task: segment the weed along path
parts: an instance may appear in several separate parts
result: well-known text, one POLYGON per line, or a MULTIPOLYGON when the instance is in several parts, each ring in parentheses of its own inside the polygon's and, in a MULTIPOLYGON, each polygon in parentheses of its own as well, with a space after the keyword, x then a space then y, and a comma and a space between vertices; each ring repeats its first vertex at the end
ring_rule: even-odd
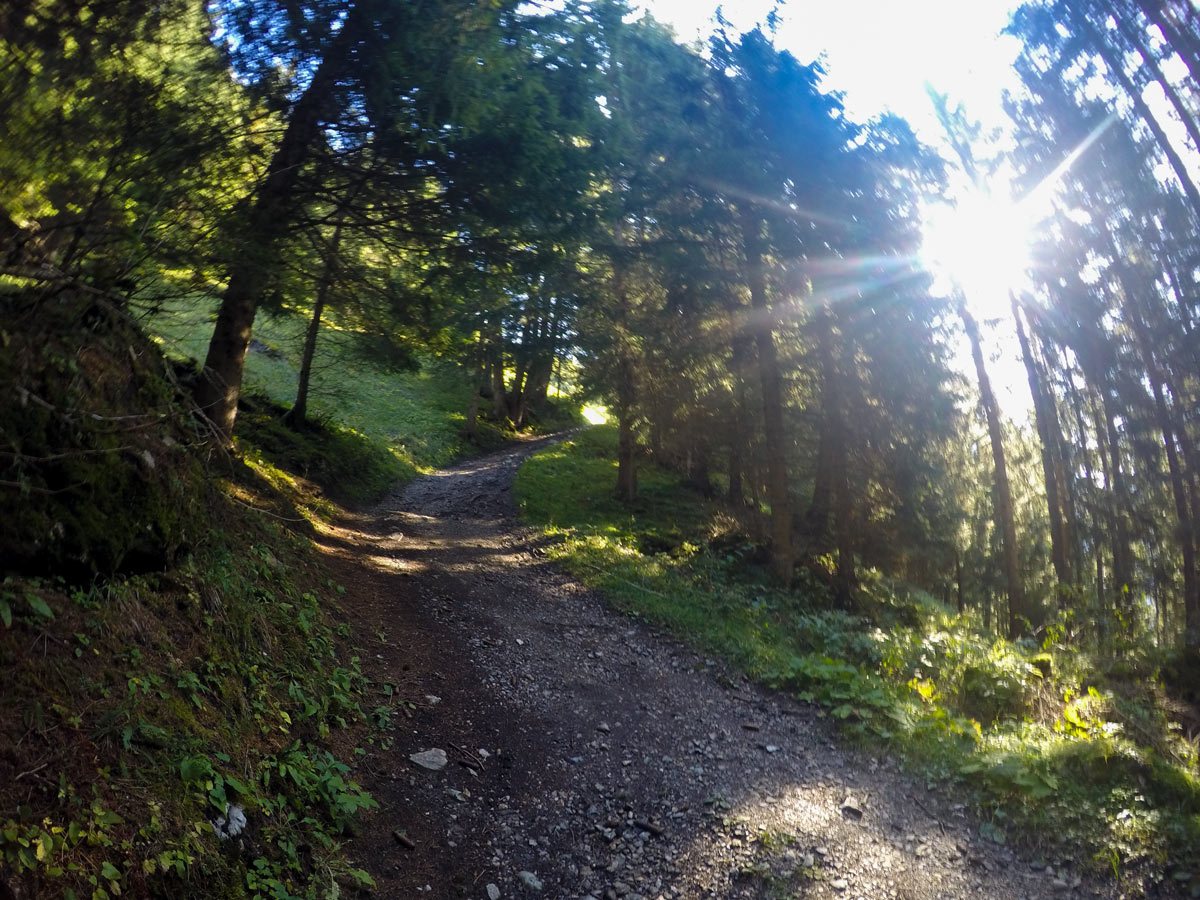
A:
POLYGON ((376 897, 489 898, 849 898, 855 900, 1115 896, 1115 891, 1079 880, 1069 859, 1026 860, 983 838, 956 798, 908 778, 888 756, 846 749, 812 707, 753 686, 739 675, 607 607, 604 601, 543 562, 537 534, 518 525, 509 492, 517 467, 546 440, 505 449, 422 478, 393 499, 322 537, 347 592, 343 603, 365 651, 364 670, 376 683, 394 685, 403 706, 378 693, 376 717, 392 729, 367 747, 355 776, 380 802, 351 842, 351 854, 377 880, 376 897))

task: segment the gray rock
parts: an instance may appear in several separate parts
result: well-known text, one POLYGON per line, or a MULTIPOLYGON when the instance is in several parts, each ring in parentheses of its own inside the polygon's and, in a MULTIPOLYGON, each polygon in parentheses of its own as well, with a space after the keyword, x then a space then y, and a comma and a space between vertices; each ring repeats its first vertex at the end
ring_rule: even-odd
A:
POLYGON ((500 900, 501 894, 500 890, 496 884, 492 883, 488 883, 485 889, 489 900, 500 900))
POLYGON ((531 890, 540 892, 543 888, 543 884, 537 876, 531 872, 523 870, 517 873, 517 877, 525 886, 531 890))
POLYGON ((417 765, 430 770, 435 771, 443 769, 447 764, 448 760, 446 752, 438 747, 430 750, 423 751, 410 755, 410 760, 417 765))

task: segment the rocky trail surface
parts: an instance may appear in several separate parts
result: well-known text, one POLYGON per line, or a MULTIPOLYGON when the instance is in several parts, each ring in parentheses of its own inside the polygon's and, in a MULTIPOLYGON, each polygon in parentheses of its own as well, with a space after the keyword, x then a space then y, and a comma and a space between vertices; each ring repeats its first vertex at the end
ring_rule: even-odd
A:
POLYGON ((322 535, 347 594, 343 604, 366 651, 364 673, 409 701, 385 744, 368 747, 355 775, 380 803, 351 843, 351 855, 375 878, 380 898, 774 898, 934 900, 1117 896, 1111 888, 1079 880, 1069 859, 1025 860, 984 839, 961 804, 902 773, 888 756, 847 750, 816 708, 754 686, 737 673, 614 611, 599 597, 545 563, 538 534, 518 524, 509 491, 519 464, 546 440, 505 449, 422 478, 382 505, 322 535))

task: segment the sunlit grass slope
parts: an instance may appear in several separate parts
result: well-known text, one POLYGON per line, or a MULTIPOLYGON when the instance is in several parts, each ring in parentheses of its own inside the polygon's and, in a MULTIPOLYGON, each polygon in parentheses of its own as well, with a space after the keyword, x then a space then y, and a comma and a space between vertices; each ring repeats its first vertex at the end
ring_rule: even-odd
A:
POLYGON ((1132 651, 1109 681, 1093 661, 1057 643, 1062 634, 1053 629, 1041 645, 999 641, 925 594, 868 571, 855 612, 835 610, 820 569, 802 572, 794 592, 782 592, 765 582, 760 549, 726 513, 686 489, 676 477, 648 465, 640 471, 640 500, 628 508, 615 500, 615 435, 612 427, 596 427, 529 460, 518 475, 516 491, 524 515, 552 537, 550 556, 582 580, 603 590, 621 610, 668 629, 706 652, 721 655, 762 682, 815 702, 862 741, 900 755, 932 780, 975 802, 983 838, 1001 843, 1018 834, 1047 862, 1090 860, 1094 869, 1128 880, 1173 879, 1188 887, 1200 886, 1200 790, 1196 750, 1170 723, 1155 683, 1153 657, 1132 651))
MULTIPOLYGON (((400 480, 447 463, 480 446, 467 443, 462 433, 470 398, 469 381, 440 363, 427 364, 418 372, 390 371, 356 358, 349 350, 349 336, 327 328, 319 338, 309 403, 310 417, 328 428, 351 438, 355 434, 387 447, 401 464, 395 471, 400 480)), ((300 354, 307 324, 300 315, 259 315, 255 322, 254 343, 247 359, 245 388, 282 407, 290 407, 296 395, 300 354)), ((168 356, 203 360, 212 331, 215 306, 209 301, 190 298, 174 301, 144 320, 145 326, 168 356)), ((482 443, 496 444, 506 436, 490 423, 480 421, 482 443)), ((276 431, 267 439, 277 443, 285 436, 276 431)), ((239 423, 239 430, 245 432, 247 423, 239 423)), ((300 450, 300 456, 313 456, 300 450)))

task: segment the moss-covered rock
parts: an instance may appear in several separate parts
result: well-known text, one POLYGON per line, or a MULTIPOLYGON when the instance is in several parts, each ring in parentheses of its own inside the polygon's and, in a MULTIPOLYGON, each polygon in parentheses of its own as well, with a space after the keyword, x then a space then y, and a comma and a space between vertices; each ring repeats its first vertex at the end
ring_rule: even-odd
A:
POLYGON ((194 539, 199 496, 205 484, 195 457, 184 449, 201 439, 189 417, 181 414, 183 398, 174 388, 161 353, 123 312, 105 300, 82 292, 12 290, 0 293, 0 383, 6 387, 0 394, 0 514, 7 526, 0 533, 0 558, 4 569, 29 574, 54 574, 81 582, 97 574, 159 570, 187 549, 194 539))

